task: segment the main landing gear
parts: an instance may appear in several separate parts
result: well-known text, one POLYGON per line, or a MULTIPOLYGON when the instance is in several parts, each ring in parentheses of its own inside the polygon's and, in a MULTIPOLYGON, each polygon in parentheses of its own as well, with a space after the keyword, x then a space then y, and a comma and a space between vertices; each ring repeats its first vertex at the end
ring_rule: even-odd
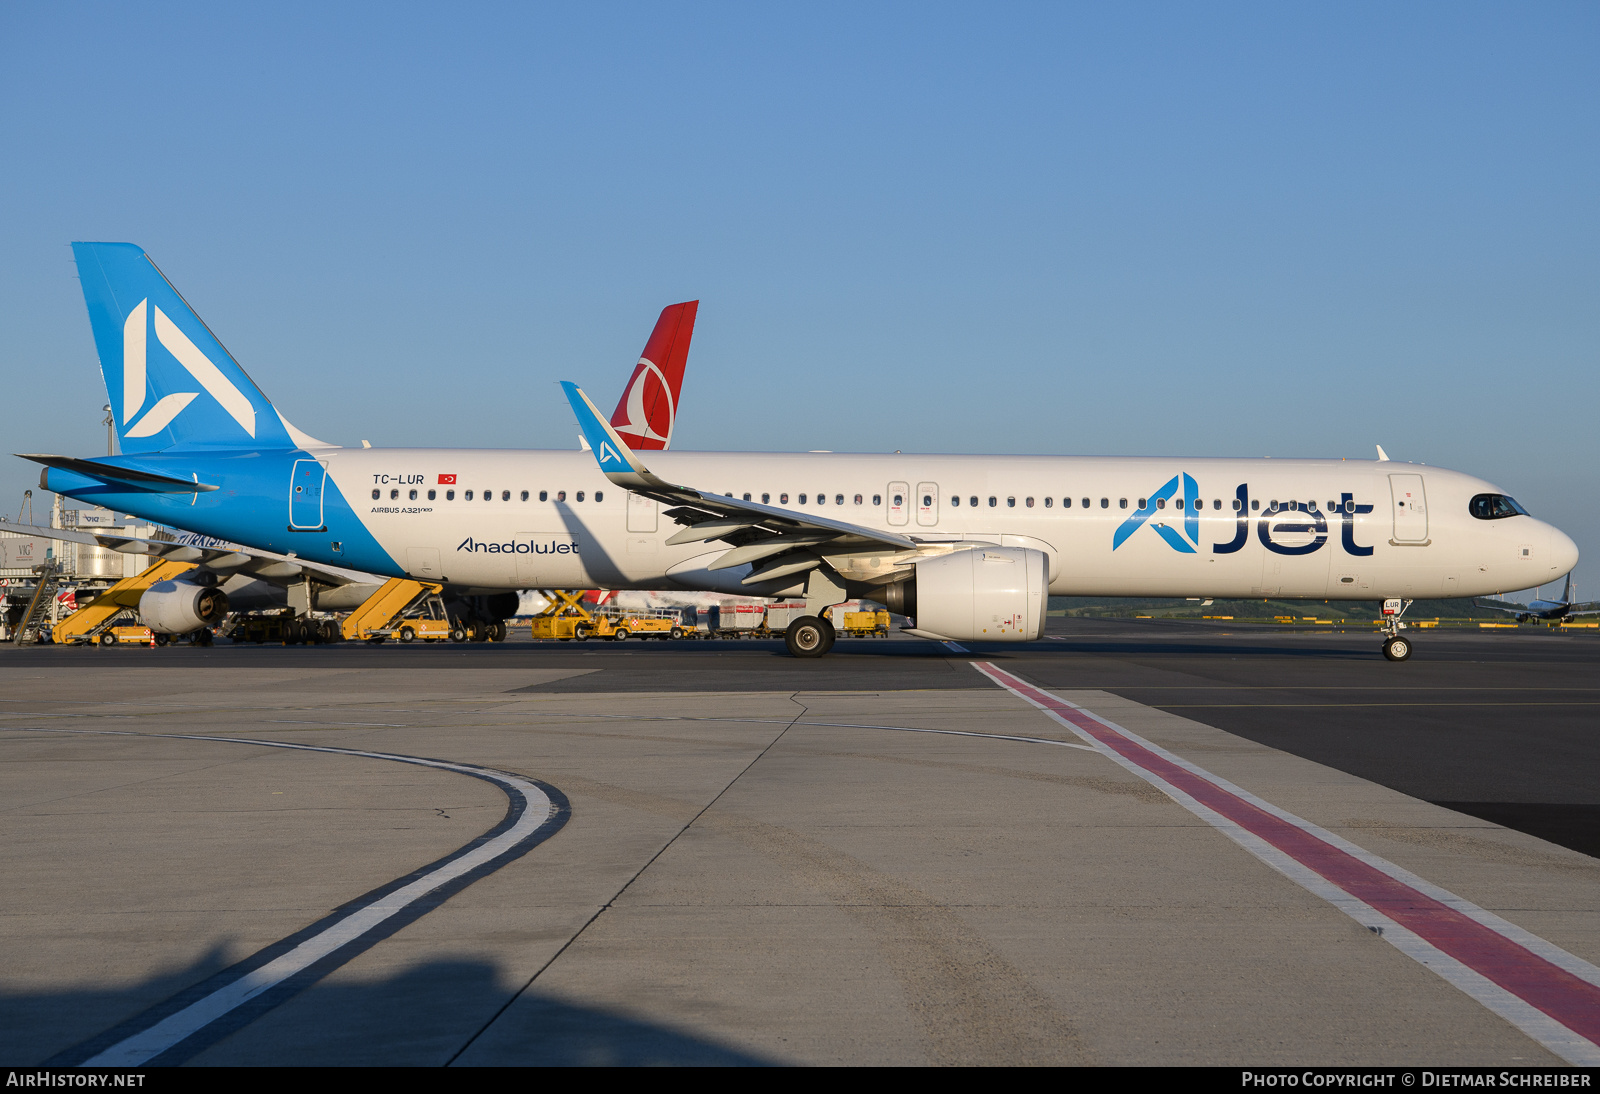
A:
POLYGON ((832 648, 836 636, 834 627, 828 620, 814 616, 804 616, 791 622, 783 633, 787 650, 796 658, 816 658, 824 655, 832 648))
POLYGON ((1389 599, 1384 602, 1382 627, 1385 638, 1383 645, 1383 656, 1391 662, 1404 662, 1411 657, 1413 650, 1412 642, 1400 633, 1406 626, 1399 619, 1413 602, 1409 600, 1389 599))

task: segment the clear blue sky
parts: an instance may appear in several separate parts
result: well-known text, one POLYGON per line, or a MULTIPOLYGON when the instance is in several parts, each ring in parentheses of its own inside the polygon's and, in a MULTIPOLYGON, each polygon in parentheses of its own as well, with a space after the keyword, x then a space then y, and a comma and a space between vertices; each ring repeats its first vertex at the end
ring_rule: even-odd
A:
MULTIPOLYGON (((1579 591, 1600 597, 1600 430, 1595 429, 1600 338, 1600 8, 1592 4, 596 5, 61 5, 0 6, 0 350, 10 405, 7 451, 101 451, 103 391, 67 242, 123 239, 143 245, 294 423, 337 443, 569 447, 576 432, 553 382, 572 377, 609 402, 664 303, 702 299, 677 447, 1367 457, 1374 451, 1483 474, 1574 535, 1585 552, 1579 591)), ((0 459, 0 507, 12 511, 35 471, 0 459)))

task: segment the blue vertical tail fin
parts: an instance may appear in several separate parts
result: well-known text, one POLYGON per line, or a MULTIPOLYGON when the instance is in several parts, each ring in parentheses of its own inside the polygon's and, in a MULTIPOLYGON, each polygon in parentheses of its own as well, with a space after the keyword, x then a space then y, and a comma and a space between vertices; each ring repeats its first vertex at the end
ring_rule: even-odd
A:
POLYGON ((124 453, 153 452, 177 446, 296 448, 311 440, 291 429, 270 402, 139 246, 126 243, 80 242, 72 245, 117 432, 124 453))

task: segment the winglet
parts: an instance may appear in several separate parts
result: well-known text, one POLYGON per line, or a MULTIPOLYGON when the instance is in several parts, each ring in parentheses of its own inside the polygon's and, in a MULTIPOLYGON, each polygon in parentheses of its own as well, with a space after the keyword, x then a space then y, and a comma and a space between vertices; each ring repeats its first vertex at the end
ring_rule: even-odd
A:
POLYGON ((1390 462, 1390 459, 1381 445, 1375 445, 1379 462, 1390 462))
POLYGON ((588 396, 577 385, 563 380, 560 385, 574 412, 583 437, 587 442, 602 472, 612 481, 622 486, 635 486, 643 484, 654 478, 614 429, 600 414, 588 396))

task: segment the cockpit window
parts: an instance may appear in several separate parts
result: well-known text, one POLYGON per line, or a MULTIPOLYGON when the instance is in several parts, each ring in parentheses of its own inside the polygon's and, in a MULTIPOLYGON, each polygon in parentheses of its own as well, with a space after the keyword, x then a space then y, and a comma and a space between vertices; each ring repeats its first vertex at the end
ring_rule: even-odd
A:
POLYGON ((1529 515, 1522 506, 1509 496, 1494 494, 1481 494, 1473 497, 1469 503, 1469 511, 1474 518, 1485 520, 1500 519, 1517 515, 1529 515))

